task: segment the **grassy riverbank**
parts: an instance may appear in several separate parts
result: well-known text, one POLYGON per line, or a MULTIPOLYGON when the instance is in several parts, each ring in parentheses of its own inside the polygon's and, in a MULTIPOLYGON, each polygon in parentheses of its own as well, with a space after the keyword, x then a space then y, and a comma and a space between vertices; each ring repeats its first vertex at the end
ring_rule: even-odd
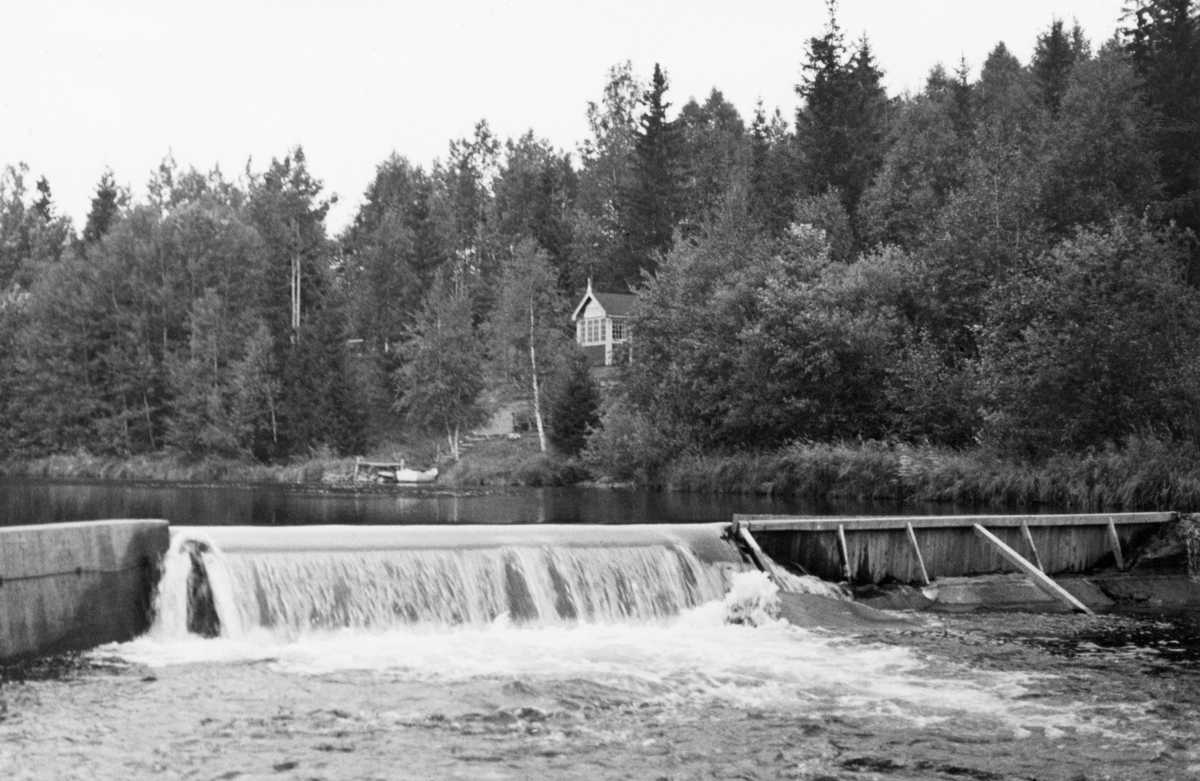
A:
POLYGON ((1035 463, 1001 457, 984 449, 960 451, 939 448, 875 443, 801 444, 771 454, 707 455, 680 458, 661 469, 654 483, 665 490, 794 496, 821 499, 875 500, 954 503, 965 506, 1027 508, 1042 505, 1081 511, 1170 509, 1190 512, 1200 509, 1200 452, 1194 446, 1150 438, 1133 438, 1125 446, 1081 455, 1060 455, 1035 463))
POLYGON ((458 486, 496 486, 513 485, 538 487, 571 485, 590 479, 590 474, 579 461, 553 453, 541 453, 536 436, 530 435, 518 440, 501 439, 481 442, 464 455, 461 461, 451 465, 440 479, 458 486))
MULTIPOLYGON (((10 461, 0 464, 0 475, 64 479, 89 479, 208 483, 271 483, 305 485, 353 485, 355 458, 324 453, 282 464, 265 464, 254 461, 213 457, 197 459, 168 454, 129 457, 101 456, 80 452, 23 461, 10 461)), ((411 467, 424 469, 437 462, 441 466, 438 484, 467 487, 492 486, 540 486, 569 485, 591 478, 578 460, 540 452, 536 437, 526 436, 515 440, 501 439, 481 442, 465 453, 459 462, 439 460, 438 443, 426 441, 391 444, 367 455, 367 461, 406 461, 411 467)))
MULTIPOLYGON (((965 507, 1026 509, 1041 506, 1080 511, 1169 509, 1184 512, 1200 511, 1200 452, 1194 446, 1151 438, 1133 438, 1124 445, 1082 455, 1058 455, 1037 463, 1005 458, 984 449, 960 451, 931 447, 877 443, 798 444, 772 453, 683 456, 660 468, 645 486, 669 491, 789 496, 826 500, 953 503, 965 507)), ((186 460, 167 456, 120 458, 79 453, 1 465, 0 474, 34 477, 199 482, 353 485, 354 459, 320 454, 305 460, 273 465, 225 459, 186 460)), ((438 484, 454 487, 571 485, 605 476, 600 469, 589 469, 578 460, 540 452, 535 436, 517 439, 479 442, 457 462, 443 463, 438 484)), ((434 462, 436 445, 418 442, 368 456, 376 460, 405 460, 418 468, 434 462)))
POLYGON ((55 455, 26 461, 9 461, 0 466, 0 475, 66 479, 138 480, 142 481, 311 484, 348 481, 353 473, 354 459, 321 456, 279 464, 265 464, 254 461, 213 457, 198 459, 173 456, 168 454, 130 457, 98 456, 85 453, 55 455))

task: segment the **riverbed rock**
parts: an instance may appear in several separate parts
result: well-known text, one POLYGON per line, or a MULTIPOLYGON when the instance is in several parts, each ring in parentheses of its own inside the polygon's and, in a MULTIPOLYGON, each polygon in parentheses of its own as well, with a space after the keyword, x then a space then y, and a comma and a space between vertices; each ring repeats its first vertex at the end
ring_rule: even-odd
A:
POLYGON ((1104 592, 1118 603, 1151 607, 1193 607, 1200 603, 1200 581, 1189 578, 1180 570, 1150 570, 1127 573, 1109 573, 1096 577, 1095 581, 1104 592))
POLYGON ((1054 604, 1054 600, 1023 575, 1015 574, 996 574, 976 576, 939 578, 921 591, 936 604, 930 608, 969 609, 984 607, 1008 607, 1020 605, 1054 604))
MULTIPOLYGON (((1064 606, 1037 586, 1025 575, 1013 573, 954 578, 939 578, 921 592, 933 602, 928 609, 938 611, 968 611, 982 608, 1003 609, 1067 610, 1064 606)), ((1114 600, 1089 577, 1069 576, 1054 578, 1057 584, 1089 608, 1103 609, 1113 606, 1114 600)))
POLYGON ((889 613, 858 603, 812 594, 782 592, 778 595, 780 604, 780 617, 795 625, 807 628, 820 628, 847 631, 860 631, 893 628, 911 629, 917 623, 914 619, 893 613, 889 613))
POLYGON ((1113 606, 1115 602, 1097 583, 1095 579, 1090 577, 1063 577, 1055 579, 1058 585, 1088 607, 1094 609, 1105 609, 1113 606))

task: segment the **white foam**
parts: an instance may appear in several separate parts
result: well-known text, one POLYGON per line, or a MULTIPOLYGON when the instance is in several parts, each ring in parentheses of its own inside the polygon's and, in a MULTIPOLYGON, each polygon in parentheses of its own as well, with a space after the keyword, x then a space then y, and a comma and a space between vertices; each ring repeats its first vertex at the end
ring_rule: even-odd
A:
POLYGON ((282 675, 324 675, 353 669, 416 682, 457 682, 478 679, 580 679, 606 684, 664 703, 724 702, 738 707, 784 710, 802 716, 814 713, 874 714, 926 726, 952 719, 999 720, 1015 739, 1039 729, 1080 728, 1071 713, 1022 700, 1032 676, 971 671, 942 662, 935 669, 909 649, 836 637, 794 626, 778 618, 777 587, 763 574, 702 565, 686 550, 609 548, 582 554, 541 549, 423 552, 408 560, 393 553, 357 552, 349 559, 300 553, 225 556, 214 549, 200 549, 222 625, 222 638, 204 639, 187 633, 186 591, 189 554, 180 538, 168 553, 154 630, 139 640, 102 649, 100 653, 151 666, 260 662, 282 675), (425 620, 397 623, 355 614, 344 628, 333 622, 306 624, 304 615, 321 605, 343 604, 328 584, 352 580, 364 596, 356 611, 422 596, 394 578, 396 567, 424 568, 422 583, 440 583, 441 593, 424 601, 425 620), (577 619, 510 620, 502 594, 505 567, 517 566, 543 616, 562 594, 590 607, 577 619), (439 605, 454 603, 460 612, 476 605, 468 620, 451 620, 439 605), (548 563, 571 582, 551 584, 543 573, 548 563), (263 620, 262 604, 274 605, 283 619, 263 620), (695 579, 688 591, 670 591, 689 574, 695 579))
POLYGON ((294 638, 316 629, 347 628, 389 629, 407 625, 484 625, 507 611, 522 622, 563 623, 663 618, 721 597, 738 565, 703 563, 684 542, 671 538, 594 546, 533 544, 517 539, 495 547, 438 548, 428 545, 406 548, 273 550, 259 546, 222 553, 203 531, 190 530, 175 535, 156 602, 155 636, 180 636, 187 631, 187 588, 193 553, 203 562, 223 637, 238 637, 260 626, 294 638))
POLYGON ((479 678, 585 680, 616 686, 662 702, 683 704, 716 700, 736 706, 813 713, 873 714, 906 719, 919 726, 963 717, 1002 720, 1015 738, 1028 733, 1027 727, 1075 724, 1071 714, 1018 700, 1027 691, 1028 675, 970 672, 950 666, 935 671, 908 649, 834 637, 788 624, 769 615, 774 586, 756 572, 737 575, 726 599, 708 603, 672 619, 635 623, 587 623, 515 627, 502 617, 484 626, 394 628, 375 632, 362 629, 320 630, 292 639, 254 628, 237 637, 214 638, 150 636, 106 648, 102 652, 154 667, 193 663, 264 662, 282 674, 309 676, 348 670, 372 671, 399 680, 453 682, 479 678), (757 612, 756 623, 729 624, 730 613, 744 615, 757 612))

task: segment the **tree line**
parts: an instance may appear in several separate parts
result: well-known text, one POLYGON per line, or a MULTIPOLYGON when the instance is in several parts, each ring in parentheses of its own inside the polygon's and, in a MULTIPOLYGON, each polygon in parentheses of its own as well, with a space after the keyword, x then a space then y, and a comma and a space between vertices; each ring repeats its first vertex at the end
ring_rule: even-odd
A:
POLYGON ((1026 65, 999 43, 979 68, 933 66, 920 93, 888 97, 869 40, 847 41, 830 2, 827 27, 805 43, 794 117, 757 105, 748 121, 717 90, 672 112, 669 76, 658 64, 645 80, 626 62, 611 68, 602 95, 585 107, 590 133, 572 155, 529 133, 503 142, 483 122, 427 169, 395 154, 381 163, 351 224, 336 238, 326 234, 328 198, 300 148, 234 180, 164 162, 137 203, 105 173, 81 233, 56 212, 49 184, 16 164, 0 176, 0 450, 20 457, 62 452, 223 454, 277 460, 315 451, 361 452, 394 413, 410 427, 444 436, 448 445, 487 416, 487 391, 504 386, 531 399, 542 442, 613 464, 653 464, 683 450, 770 448, 798 440, 889 439, 959 446, 986 444, 1028 456, 1098 447, 1138 433, 1195 440, 1200 337, 1200 21, 1192 0, 1144 0, 1130 4, 1120 29, 1097 47, 1079 27, 1052 19, 1026 65), (590 278, 597 290, 637 293, 632 357, 599 418, 595 390, 572 343, 568 313, 590 278))

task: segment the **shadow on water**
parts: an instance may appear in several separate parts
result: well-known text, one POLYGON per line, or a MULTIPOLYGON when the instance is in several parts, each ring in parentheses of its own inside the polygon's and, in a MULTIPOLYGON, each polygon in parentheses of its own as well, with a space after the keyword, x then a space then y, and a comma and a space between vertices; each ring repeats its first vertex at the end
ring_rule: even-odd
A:
POLYGON ((1104 665, 1122 663, 1136 667, 1141 674, 1153 676, 1170 675, 1182 670, 1200 675, 1200 609, 1174 610, 1161 607, 1148 608, 1128 607, 1112 613, 1113 620, 1101 628, 1084 631, 1068 637, 1026 639, 1028 643, 1042 648, 1052 654, 1085 663, 1104 665))
POLYGON ((875 515, 888 514, 946 514, 960 509, 947 505, 901 507, 891 503, 825 503, 792 498, 663 492, 628 488, 573 487, 448 490, 444 488, 400 488, 363 492, 268 484, 234 486, 119 481, 0 478, 0 525, 36 524, 111 518, 161 518, 180 525, 454 524, 582 523, 597 524, 718 522, 730 520, 733 514, 875 515))
MULTIPOLYGON (((21 659, 0 661, 0 689, 9 684, 43 681, 72 680, 100 674, 117 674, 127 669, 130 665, 120 660, 100 658, 83 652, 75 651, 46 656, 21 658, 21 659)), ((3 702, 0 700, 0 721, 4 720, 3 702)))

